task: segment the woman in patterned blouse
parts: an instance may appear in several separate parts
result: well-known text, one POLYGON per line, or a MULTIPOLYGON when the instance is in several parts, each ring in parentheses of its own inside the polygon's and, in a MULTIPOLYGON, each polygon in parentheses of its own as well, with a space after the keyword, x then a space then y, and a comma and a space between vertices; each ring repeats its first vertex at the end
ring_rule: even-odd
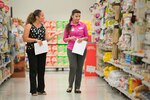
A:
POLYGON ((42 41, 45 40, 49 41, 50 40, 55 37, 55 36, 60 34, 60 32, 54 34, 50 37, 46 31, 46 30, 42 23, 44 20, 44 13, 40 10, 38 9, 36 10, 28 16, 27 21, 26 23, 24 32, 23 37, 24 42, 27 42, 26 49, 27 54, 29 61, 29 71, 30 87, 30 92, 33 96, 42 95, 46 95, 45 88, 45 83, 44 78, 45 70, 46 54, 46 53, 41 54, 37 55, 35 55, 34 48, 34 43, 39 43, 37 44, 42 45, 42 41), (37 81, 36 79, 37 77, 37 81))

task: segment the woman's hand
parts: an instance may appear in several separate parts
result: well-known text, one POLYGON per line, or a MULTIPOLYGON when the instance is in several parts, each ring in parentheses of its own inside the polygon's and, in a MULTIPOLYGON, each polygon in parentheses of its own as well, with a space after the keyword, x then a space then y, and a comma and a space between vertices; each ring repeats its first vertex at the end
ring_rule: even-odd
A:
POLYGON ((81 43, 83 40, 83 38, 79 38, 78 41, 78 43, 81 43))
POLYGON ((55 34, 56 36, 62 34, 64 32, 61 30, 58 30, 58 32, 57 30, 55 34))
POLYGON ((40 46, 43 45, 43 44, 41 40, 36 39, 36 41, 40 46))
POLYGON ((74 40, 74 42, 77 38, 74 36, 70 37, 69 36, 69 40, 74 40))

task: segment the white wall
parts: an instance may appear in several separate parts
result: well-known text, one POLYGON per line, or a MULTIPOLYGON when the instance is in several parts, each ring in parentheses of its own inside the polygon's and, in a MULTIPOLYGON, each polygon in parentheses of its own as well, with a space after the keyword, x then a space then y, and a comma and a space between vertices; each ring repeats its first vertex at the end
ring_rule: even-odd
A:
POLYGON ((17 17, 20 18, 25 21, 29 13, 34 11, 36 9, 41 9, 45 14, 45 20, 68 20, 70 17, 71 11, 76 8, 80 10, 81 12, 81 19, 83 19, 90 20, 91 16, 89 10, 88 10, 90 6, 94 4, 95 2, 95 0, 9 0, 12 2, 10 3, 13 8, 13 17, 17 17))

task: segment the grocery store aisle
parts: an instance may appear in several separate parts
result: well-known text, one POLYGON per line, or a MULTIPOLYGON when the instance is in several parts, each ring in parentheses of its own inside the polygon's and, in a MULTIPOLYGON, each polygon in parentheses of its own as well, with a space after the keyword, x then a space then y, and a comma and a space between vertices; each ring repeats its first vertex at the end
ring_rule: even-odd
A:
POLYGON ((98 77, 84 77, 83 75, 82 85, 82 89, 81 87, 82 93, 80 94, 75 94, 72 90, 72 93, 66 93, 67 86, 68 86, 67 82, 68 76, 68 71, 63 71, 65 72, 46 72, 46 89, 47 95, 33 96, 29 93, 29 83, 28 74, 27 72, 26 78, 12 78, 0 86, 0 100, 128 100, 124 95, 120 95, 118 91, 116 90, 112 90, 108 84, 102 79, 98 77))

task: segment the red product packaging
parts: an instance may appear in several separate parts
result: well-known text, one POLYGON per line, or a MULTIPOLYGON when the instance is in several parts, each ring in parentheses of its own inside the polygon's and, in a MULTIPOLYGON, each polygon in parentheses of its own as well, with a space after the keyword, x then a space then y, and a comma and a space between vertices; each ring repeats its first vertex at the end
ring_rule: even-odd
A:
POLYGON ((5 5, 3 1, 0 1, 0 8, 4 8, 5 5))
POLYGON ((88 43, 86 48, 87 50, 84 66, 84 75, 87 76, 96 76, 97 75, 96 72, 96 44, 89 43, 89 45, 88 43))

